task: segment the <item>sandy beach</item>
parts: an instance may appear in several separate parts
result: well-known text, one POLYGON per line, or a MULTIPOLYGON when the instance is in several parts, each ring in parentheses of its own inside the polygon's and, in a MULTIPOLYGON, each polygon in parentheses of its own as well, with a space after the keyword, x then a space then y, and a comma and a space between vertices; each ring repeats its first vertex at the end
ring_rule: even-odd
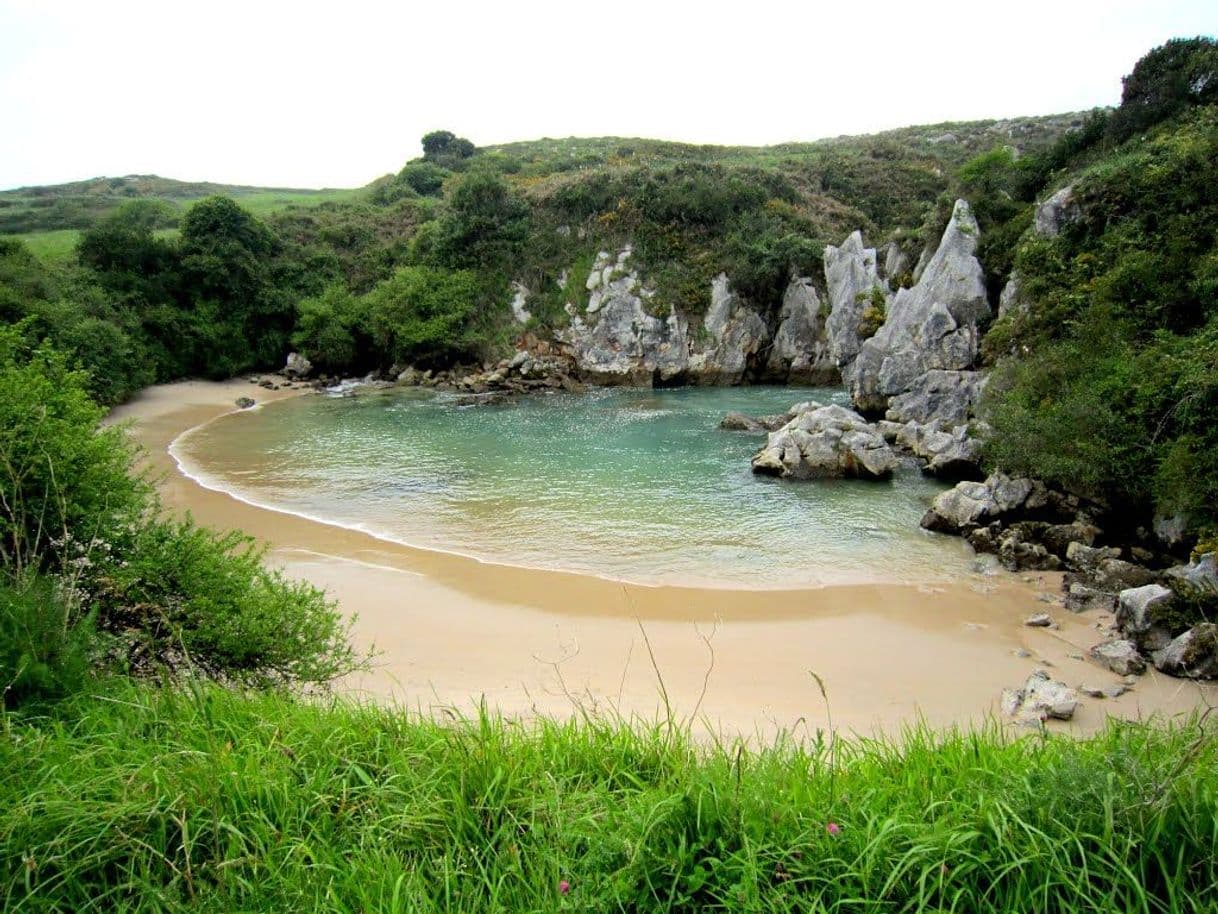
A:
MULTIPOLYGON (((1059 592, 1058 576, 1001 574, 947 585, 865 584, 802 590, 723 590, 625 584, 596 577, 484 563, 472 558, 389 543, 365 534, 258 507, 201 486, 180 472, 168 448, 182 432, 236 409, 234 400, 249 395, 262 407, 303 390, 266 390, 241 379, 221 383, 192 381, 152 387, 112 413, 111 421, 129 422, 168 507, 216 528, 239 528, 270 546, 270 560, 289 574, 325 588, 346 614, 354 615, 357 645, 377 651, 371 670, 338 684, 346 692, 425 711, 472 711, 481 699, 508 714, 569 714, 579 708, 653 717, 662 713, 665 692, 674 714, 732 734, 770 736, 777 731, 814 732, 829 722, 812 670, 825 682, 835 727, 864 734, 888 733, 921 719, 934 726, 978 724, 996 713, 1002 688, 1020 685, 1037 666, 1072 686, 1112 684, 1117 677, 1082 658, 1101 638, 1096 614, 1075 615, 1043 599, 1059 592), (1023 620, 1048 609, 1061 628, 1028 628, 1023 620)), ((1165 677, 1152 670, 1117 700, 1085 699, 1072 722, 1053 726, 1081 734, 1098 728, 1108 715, 1132 718, 1183 713, 1218 700, 1218 687, 1165 677)))

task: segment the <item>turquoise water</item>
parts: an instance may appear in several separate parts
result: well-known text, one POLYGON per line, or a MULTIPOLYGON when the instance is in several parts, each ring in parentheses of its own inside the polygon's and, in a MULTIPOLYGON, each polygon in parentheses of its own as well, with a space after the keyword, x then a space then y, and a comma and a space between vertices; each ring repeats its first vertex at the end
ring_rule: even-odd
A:
POLYGON ((958 539, 926 534, 917 523, 940 486, 910 467, 885 484, 850 481, 787 482, 752 475, 749 460, 765 436, 718 430, 719 419, 730 409, 756 415, 782 413, 796 401, 847 402, 841 390, 750 387, 649 390, 613 389, 525 398, 500 406, 458 407, 451 396, 415 390, 363 394, 357 398, 303 397, 224 417, 182 436, 173 448, 184 469, 206 484, 263 505, 358 529, 407 544, 453 551, 492 561, 584 572, 638 582, 779 588, 868 579, 925 581, 965 572, 969 555, 958 539))

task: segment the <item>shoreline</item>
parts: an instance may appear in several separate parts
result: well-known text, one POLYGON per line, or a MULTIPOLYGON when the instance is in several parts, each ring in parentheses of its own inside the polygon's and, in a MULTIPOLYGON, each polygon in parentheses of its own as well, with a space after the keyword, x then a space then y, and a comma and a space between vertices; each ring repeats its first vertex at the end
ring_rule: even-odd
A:
MULTIPOLYGON (((286 573, 324 587, 347 615, 357 615, 353 636, 357 648, 378 647, 373 669, 339 684, 340 691, 429 711, 474 708, 480 699, 507 714, 570 714, 583 706, 652 718, 661 710, 660 692, 648 645, 678 717, 697 711, 709 727, 762 737, 801 725, 813 732, 828 721, 810 670, 825 680, 836 726, 864 735, 889 733, 918 720, 937 726, 979 724, 996 712, 1002 688, 1019 686, 1038 665, 1069 685, 1114 683, 1118 677, 1078 657, 1100 639, 1093 614, 1077 616, 1040 598, 1058 592, 1058 576, 1000 574, 972 582, 827 584, 813 589, 740 589, 628 583, 591 575, 506 564, 378 538, 368 533, 249 502, 186 476, 168 449, 185 432, 233 411, 237 396, 254 395, 258 406, 310 392, 302 387, 269 391, 239 379, 224 382, 189 381, 151 387, 112 412, 109 422, 130 420, 166 507, 212 527, 241 529, 269 547, 268 560, 286 573), (1061 629, 1027 629, 1022 620, 1049 608, 1061 629)), ((1218 698, 1218 689, 1151 672, 1118 700, 1084 699, 1073 721, 1053 727, 1083 734, 1099 728, 1108 713, 1125 717, 1183 713, 1218 698)))

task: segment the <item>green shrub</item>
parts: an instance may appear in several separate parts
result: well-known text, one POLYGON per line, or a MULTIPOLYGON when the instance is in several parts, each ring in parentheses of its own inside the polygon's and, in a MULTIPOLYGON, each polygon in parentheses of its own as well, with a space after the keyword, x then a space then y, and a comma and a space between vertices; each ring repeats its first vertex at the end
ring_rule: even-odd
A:
POLYGON ((350 671, 357 664, 348 641, 349 625, 322 592, 308 584, 290 580, 264 566, 264 550, 255 546, 252 539, 236 532, 218 533, 196 526, 191 520, 173 521, 157 518, 144 523, 114 552, 121 559, 97 562, 92 574, 81 584, 100 609, 100 626, 120 637, 134 672, 153 670, 162 665, 253 685, 298 682, 321 683, 350 671))
POLYGON ((79 690, 88 679, 101 650, 92 615, 83 615, 72 594, 66 592, 63 584, 42 576, 26 575, 20 581, 0 583, 0 708, 11 708, 31 700, 57 699, 79 690))
POLYGON ((0 328, 0 564, 12 579, 20 579, 29 569, 57 569, 61 545, 72 539, 87 542, 138 515, 147 504, 149 486, 129 472, 134 449, 120 427, 99 428, 104 411, 90 399, 86 391, 87 376, 70 368, 66 356, 41 346, 30 347, 17 327, 0 328))
POLYGON ((318 296, 304 299, 297 304, 298 316, 291 343, 322 370, 340 372, 350 370, 367 358, 369 347, 366 305, 340 284, 331 284, 318 296))
POLYGON ((388 360, 405 364, 421 363, 442 364, 474 353, 482 341, 487 318, 481 305, 485 293, 474 273, 467 271, 450 271, 421 267, 404 267, 369 293, 365 300, 371 332, 377 346, 388 360))

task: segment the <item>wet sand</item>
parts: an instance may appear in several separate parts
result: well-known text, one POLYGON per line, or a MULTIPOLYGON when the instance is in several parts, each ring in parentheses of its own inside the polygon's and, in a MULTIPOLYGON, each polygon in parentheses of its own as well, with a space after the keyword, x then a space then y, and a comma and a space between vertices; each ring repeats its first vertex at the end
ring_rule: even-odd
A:
MULTIPOLYGON (((385 542, 365 534, 258 507, 201 486, 179 472, 167 449, 180 433, 235 409, 235 398, 250 395, 262 405, 303 391, 263 389, 241 379, 220 383, 192 381, 152 387, 112 413, 112 421, 130 421, 167 506, 217 528, 239 528, 271 546, 270 559, 289 574, 322 586, 354 617, 357 645, 378 651, 371 670, 339 684, 344 691, 425 711, 473 712, 481 699, 508 714, 568 714, 580 708, 653 718, 663 713, 665 690, 674 715, 733 734, 771 736, 778 731, 813 732, 828 725, 826 709, 810 670, 823 678, 836 728, 866 734, 899 732, 900 726, 922 720, 934 726, 978 724, 997 712, 999 694, 1042 666, 1071 686, 1114 684, 1118 677, 1081 658, 1100 637, 1101 615, 1075 615, 1041 598, 1059 593, 1056 575, 1019 576, 1002 573, 948 584, 922 585, 881 582, 800 590, 729 590, 625 584, 590 576, 483 563, 475 559, 385 542), (1048 610, 1061 628, 1036 630, 1022 624, 1029 615, 1048 610)), ((1051 726, 1081 733, 1097 729, 1109 714, 1130 718, 1179 714, 1218 701, 1218 687, 1173 679, 1151 671, 1119 700, 1085 699, 1073 722, 1051 726)))

